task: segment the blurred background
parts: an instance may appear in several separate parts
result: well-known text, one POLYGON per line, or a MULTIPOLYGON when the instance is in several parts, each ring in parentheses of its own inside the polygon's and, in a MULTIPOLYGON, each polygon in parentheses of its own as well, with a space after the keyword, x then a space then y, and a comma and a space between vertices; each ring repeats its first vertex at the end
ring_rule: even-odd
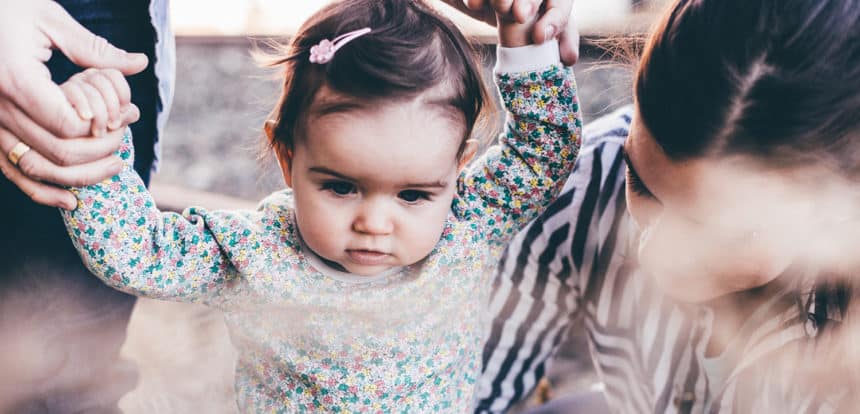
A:
MULTIPOLYGON (((162 139, 160 169, 153 179, 153 191, 161 208, 179 210, 192 204, 214 208, 252 208, 256 200, 284 186, 272 156, 262 154, 261 127, 269 110, 273 107, 280 93, 276 72, 259 67, 250 54, 260 40, 274 38, 286 41, 303 20, 328 1, 318 0, 172 0, 171 7, 173 26, 177 36, 177 66, 174 101, 162 139)), ((233 352, 220 313, 199 306, 141 300, 135 309, 123 354, 138 363, 141 374, 138 388, 124 398, 121 405, 126 413, 233 413, 233 352)), ((575 68, 586 123, 631 101, 631 65, 600 46, 607 40, 644 34, 666 0, 576 0, 574 15, 583 37, 581 60, 575 68)), ((598 387, 584 340, 575 327, 569 341, 549 371, 550 397, 598 387)), ((494 32, 491 27, 474 22, 441 4, 441 8, 480 46, 488 76, 493 63, 494 32)), ((536 404, 534 397, 515 410, 536 404)))

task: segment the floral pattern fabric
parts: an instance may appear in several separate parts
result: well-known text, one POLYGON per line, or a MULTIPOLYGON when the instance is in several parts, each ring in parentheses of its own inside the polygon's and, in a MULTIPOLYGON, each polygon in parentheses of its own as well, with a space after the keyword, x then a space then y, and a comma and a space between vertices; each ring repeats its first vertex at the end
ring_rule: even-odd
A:
POLYGON ((439 243, 428 257, 395 273, 363 282, 329 277, 309 261, 296 229, 290 189, 278 192, 263 200, 256 211, 214 211, 193 207, 180 214, 159 211, 134 170, 130 135, 119 153, 128 165, 120 174, 97 185, 73 189, 79 201, 76 211, 62 213, 69 233, 85 264, 109 285, 137 296, 206 304, 221 309, 238 353, 236 388, 239 408, 244 412, 290 413, 294 412, 373 413, 466 412, 472 407, 487 319, 486 312, 490 278, 504 248, 515 233, 553 201, 572 170, 580 142, 581 121, 572 70, 556 65, 537 72, 497 74, 500 93, 510 115, 500 140, 459 177, 458 190, 439 243))

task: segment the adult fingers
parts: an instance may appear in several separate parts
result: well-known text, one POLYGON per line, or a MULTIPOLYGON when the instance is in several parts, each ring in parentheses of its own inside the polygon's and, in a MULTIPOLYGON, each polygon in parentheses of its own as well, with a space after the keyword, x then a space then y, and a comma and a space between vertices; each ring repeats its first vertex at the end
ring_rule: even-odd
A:
POLYGON ((571 16, 566 30, 561 33, 559 38, 560 56, 563 63, 568 66, 574 65, 579 60, 580 35, 573 16, 571 16))
POLYGON ((517 0, 513 2, 510 11, 517 22, 523 24, 530 22, 533 20, 541 5, 541 0, 517 0))
POLYGON ((89 122, 83 122, 68 103, 59 87, 51 81, 50 74, 41 59, 46 59, 49 54, 51 46, 57 47, 74 62, 83 67, 113 67, 126 74, 137 73, 144 69, 148 63, 144 54, 129 54, 112 46, 107 42, 89 32, 73 19, 63 8, 53 1, 39 1, 31 4, 28 27, 34 29, 35 33, 23 33, 27 40, 34 40, 39 46, 35 50, 36 55, 30 55, 15 57, 5 62, 0 73, 0 97, 11 100, 30 118, 56 136, 65 138, 77 136, 70 131, 88 130, 89 122))
POLYGON ((444 0, 442 1, 462 13, 474 19, 488 24, 494 27, 497 23, 495 13, 488 7, 486 7, 486 0, 479 0, 474 4, 479 4, 479 6, 472 10, 469 6, 469 0, 444 0))
POLYGON ((514 23, 525 24, 533 21, 535 16, 540 8, 541 0, 490 0, 490 5, 500 21, 507 23, 514 23))
MULTIPOLYGON (((48 159, 53 163, 59 165, 72 165, 90 162, 106 157, 118 150, 122 142, 121 137, 115 137, 110 134, 98 139, 86 138, 62 139, 57 137, 37 124, 12 103, 5 100, 0 100, 0 124, 13 135, 48 159)), ((88 135, 88 131, 76 134, 78 136, 88 135)), ((89 121, 84 127, 84 131, 89 130, 89 121)), ((73 110, 74 116, 79 119, 77 115, 73 110)))
POLYGON ((466 6, 468 8, 471 10, 476 11, 484 9, 488 4, 489 0, 463 0, 463 2, 466 6))
MULTIPOLYGON (((2 100, 13 104, 12 106, 24 109, 17 111, 22 113, 35 124, 59 137, 72 137, 86 135, 90 125, 89 121, 83 121, 67 101, 60 87, 53 82, 47 69, 41 62, 21 62, 10 64, 6 78, 0 80, 3 92, 0 96, 2 100)), ((0 126, 11 128, 10 123, 0 123, 0 126)), ((16 135, 20 135, 19 131, 14 131, 16 135)))
POLYGON ((477 6, 473 9, 469 7, 470 0, 441 0, 446 4, 456 9, 460 12, 474 19, 488 24, 491 26, 496 26, 496 13, 493 13, 493 10, 488 7, 486 0, 479 0, 472 2, 477 6))
MULTIPOLYGON (((112 155, 89 163, 70 166, 59 166, 52 163, 35 150, 31 149, 18 159, 17 170, 29 180, 63 186, 73 186, 77 187, 94 184, 113 176, 120 172, 123 166, 122 160, 112 155)), ((0 150, 7 155, 19 141, 8 131, 0 130, 0 150)), ((114 133, 121 136, 120 133, 114 133)))
POLYGON ((547 1, 544 6, 544 12, 539 18, 535 25, 532 37, 535 43, 543 43, 548 40, 555 38, 559 35, 560 29, 568 27, 568 22, 571 15, 572 5, 571 1, 568 0, 564 1, 547 1))
POLYGON ((52 1, 45 5, 43 31, 53 45, 62 51, 72 62, 82 67, 114 68, 127 75, 138 73, 145 69, 148 63, 147 57, 140 53, 129 53, 112 45, 105 39, 95 35, 86 29, 72 18, 62 7, 52 1))
POLYGON ((490 5, 495 11, 497 15, 507 16, 512 14, 514 4, 514 0, 489 0, 490 5))
POLYGON ((22 158, 17 165, 20 171, 30 179, 51 184, 70 187, 80 187, 98 183, 119 173, 123 167, 122 159, 112 156, 86 164, 64 167, 57 166, 49 162, 39 154, 31 150, 30 156, 22 158))
MULTIPOLYGON (((20 170, 9 161, 5 155, 0 158, 0 172, 10 181, 18 187, 32 200, 40 204, 72 210, 76 207, 77 203, 76 199, 72 193, 64 189, 39 182, 29 178, 20 170)), ((32 154, 25 154, 21 160, 30 156, 32 154)))

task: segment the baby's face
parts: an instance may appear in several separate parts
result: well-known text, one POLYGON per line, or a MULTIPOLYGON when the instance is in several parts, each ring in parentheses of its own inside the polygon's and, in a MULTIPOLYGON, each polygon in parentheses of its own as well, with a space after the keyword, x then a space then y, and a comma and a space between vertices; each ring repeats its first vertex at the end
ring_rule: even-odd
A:
POLYGON ((364 109, 311 111, 303 137, 296 142, 289 163, 282 162, 287 183, 294 189, 296 218, 301 235, 307 246, 324 259, 338 264, 352 274, 373 275, 391 268, 416 263, 428 255, 440 239, 455 194, 459 167, 457 154, 464 132, 463 124, 443 111, 420 100, 364 109))

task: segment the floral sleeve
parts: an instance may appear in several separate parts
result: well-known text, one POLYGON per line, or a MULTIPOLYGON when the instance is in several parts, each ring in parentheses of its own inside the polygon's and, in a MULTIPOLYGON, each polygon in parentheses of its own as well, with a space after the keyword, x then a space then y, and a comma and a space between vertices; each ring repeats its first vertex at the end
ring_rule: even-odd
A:
POLYGON ((505 245, 520 228, 540 214, 560 192, 573 167, 580 143, 581 121, 575 83, 571 69, 557 64, 541 71, 497 74, 496 78, 503 101, 508 111, 505 132, 501 135, 498 143, 461 175, 459 195, 454 204, 454 212, 464 219, 478 220, 485 226, 490 242, 505 245))
POLYGON ((133 162, 130 132, 127 132, 119 155, 127 162, 121 173, 101 183, 87 187, 71 189, 78 199, 78 208, 71 212, 63 211, 62 215, 71 239, 87 267, 108 285, 134 295, 163 299, 210 302, 219 296, 221 288, 235 278, 235 272, 227 256, 220 247, 220 241, 207 226, 205 220, 192 209, 182 214, 159 211, 140 178, 132 168, 133 162))

